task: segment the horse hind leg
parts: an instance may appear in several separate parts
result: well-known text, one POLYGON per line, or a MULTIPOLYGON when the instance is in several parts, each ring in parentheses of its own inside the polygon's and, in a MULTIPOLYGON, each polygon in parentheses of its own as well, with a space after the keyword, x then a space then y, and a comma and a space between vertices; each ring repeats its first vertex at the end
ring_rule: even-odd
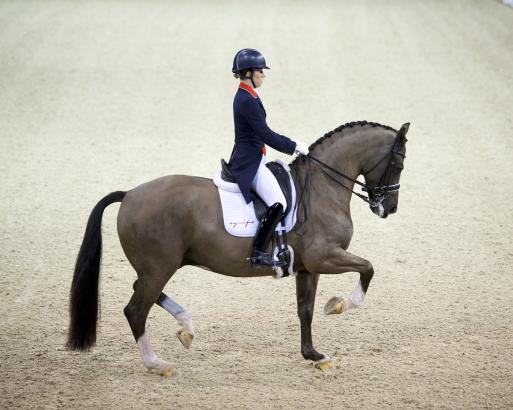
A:
MULTIPOLYGON (((173 316, 181 327, 177 332, 176 335, 179 340, 187 350, 191 346, 194 336, 194 332, 192 318, 192 312, 180 305, 163 292, 162 291, 158 299, 155 303, 173 316)), ((137 285, 137 279, 133 285, 134 292, 137 285)))
POLYGON ((155 353, 150 341, 149 335, 145 326, 148 314, 151 308, 158 298, 167 282, 172 274, 160 275, 153 275, 149 276, 140 274, 139 278, 134 285, 134 292, 129 302, 124 311, 137 344, 141 357, 146 368, 151 371, 156 371, 162 376, 169 376, 176 371, 175 366, 159 358, 155 353))

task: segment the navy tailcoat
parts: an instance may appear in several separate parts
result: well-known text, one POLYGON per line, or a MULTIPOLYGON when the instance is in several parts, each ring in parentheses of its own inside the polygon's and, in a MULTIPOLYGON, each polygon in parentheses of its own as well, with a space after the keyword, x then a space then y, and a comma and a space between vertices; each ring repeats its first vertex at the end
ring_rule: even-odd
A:
POLYGON ((296 143, 290 139, 271 130, 266 123, 266 113, 263 104, 255 91, 248 85, 241 83, 234 99, 233 105, 235 132, 235 145, 233 149, 229 163, 230 170, 239 186, 243 196, 248 204, 251 200, 250 192, 252 183, 261 161, 262 156, 265 152, 265 144, 281 152, 289 154, 293 154, 296 147, 296 143))

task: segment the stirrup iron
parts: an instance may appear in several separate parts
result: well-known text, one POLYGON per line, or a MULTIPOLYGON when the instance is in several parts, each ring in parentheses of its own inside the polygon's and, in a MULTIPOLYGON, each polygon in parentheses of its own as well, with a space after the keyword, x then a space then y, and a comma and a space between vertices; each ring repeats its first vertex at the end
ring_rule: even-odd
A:
POLYGON ((259 253, 261 254, 250 256, 252 257, 245 258, 250 261, 253 267, 257 268, 261 266, 262 267, 267 266, 273 268, 273 269, 286 266, 287 262, 280 259, 276 261, 271 254, 265 253, 259 253))

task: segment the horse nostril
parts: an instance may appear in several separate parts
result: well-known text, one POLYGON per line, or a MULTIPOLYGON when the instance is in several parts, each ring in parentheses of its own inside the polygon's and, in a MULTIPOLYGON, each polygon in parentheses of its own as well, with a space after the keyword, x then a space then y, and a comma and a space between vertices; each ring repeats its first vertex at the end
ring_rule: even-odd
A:
POLYGON ((392 214, 397 212, 397 206, 395 206, 391 208, 389 212, 390 213, 392 214))

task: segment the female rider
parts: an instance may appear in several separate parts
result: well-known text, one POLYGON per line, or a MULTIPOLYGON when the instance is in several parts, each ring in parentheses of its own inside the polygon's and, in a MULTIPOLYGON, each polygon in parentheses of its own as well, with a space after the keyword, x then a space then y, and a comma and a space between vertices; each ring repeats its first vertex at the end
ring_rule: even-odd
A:
POLYGON ((263 69, 269 69, 262 54, 256 50, 247 48, 239 51, 234 58, 232 70, 236 78, 240 79, 240 84, 235 96, 233 106, 235 130, 235 145, 232 152, 229 164, 230 170, 240 188, 242 194, 247 203, 251 202, 250 192, 251 188, 258 194, 269 207, 259 226, 253 243, 252 254, 250 260, 253 265, 276 266, 271 254, 266 252, 277 224, 283 217, 283 213, 287 206, 285 198, 274 175, 266 166, 266 145, 285 153, 291 155, 295 152, 303 155, 308 155, 308 146, 301 142, 292 140, 271 130, 266 123, 266 113, 262 103, 255 89, 261 86, 265 77, 263 69))

